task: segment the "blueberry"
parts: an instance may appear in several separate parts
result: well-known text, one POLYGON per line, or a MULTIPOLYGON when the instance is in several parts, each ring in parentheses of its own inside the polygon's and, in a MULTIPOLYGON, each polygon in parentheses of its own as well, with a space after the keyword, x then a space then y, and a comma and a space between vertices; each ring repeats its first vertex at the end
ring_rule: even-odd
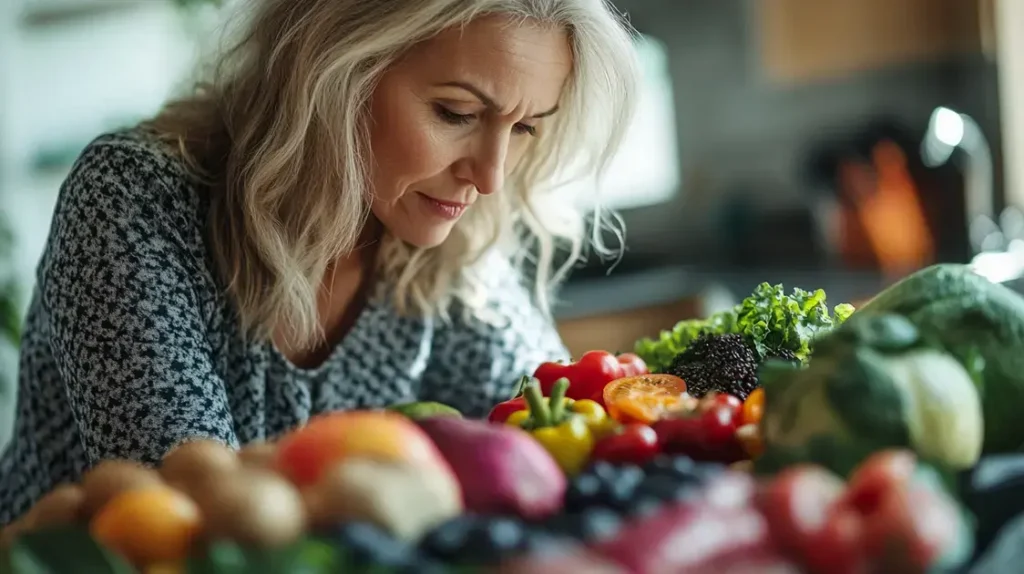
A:
POLYGON ((582 512, 561 515, 551 520, 546 527, 553 536, 559 539, 567 538, 585 542, 604 540, 618 532, 622 524, 622 520, 616 512, 609 508, 594 506, 582 512))
POLYGON ((534 555, 542 555, 558 553, 568 545, 573 545, 573 540, 569 536, 556 532, 538 528, 529 530, 525 533, 523 541, 523 552, 534 555))
POLYGON ((452 519, 441 524, 426 535, 421 544, 422 550, 429 555, 444 559, 453 559, 458 557, 467 544, 471 531, 475 526, 476 516, 464 515, 452 519))
POLYGON ((516 518, 497 516, 483 516, 465 515, 446 522, 427 535, 422 543, 422 549, 424 553, 442 560, 457 560, 462 563, 487 564, 499 562, 503 557, 520 552, 525 544, 525 528, 523 523, 516 518))
POLYGON ((578 476, 570 483, 567 489, 565 497, 565 505, 568 510, 578 510, 591 505, 602 490, 603 483, 595 474, 586 473, 578 476))
POLYGON ((727 470, 728 466, 724 464, 715 462, 704 462, 696 466, 694 473, 698 481, 705 482, 718 476, 727 470))
POLYGON ((612 463, 605 461, 598 461, 593 463, 588 470, 588 474, 592 474, 598 478, 601 482, 606 484, 615 481, 618 477, 620 473, 620 468, 612 463))
POLYGON ((415 558, 413 549, 406 544, 394 538, 373 524, 361 522, 344 523, 335 529, 333 538, 342 547, 348 551, 355 562, 360 563, 372 563, 392 567, 402 567, 408 565, 415 558))
POLYGON ((689 481, 665 475, 653 475, 646 478, 637 488, 637 492, 665 502, 674 501, 686 500, 695 489, 695 485, 689 481))
POLYGON ((680 479, 695 480, 699 480, 700 476, 698 469, 698 465, 691 459, 684 455, 659 455, 644 468, 649 475, 655 475, 670 476, 680 479))
POLYGON ((475 564, 491 564, 499 562, 503 558, 519 552, 525 543, 525 532, 522 523, 515 519, 500 517, 489 517, 480 521, 475 528, 471 529, 467 540, 467 544, 460 556, 461 560, 475 564))
MULTIPOLYGON (((601 502, 605 505, 620 511, 627 511, 632 505, 637 485, 638 484, 629 482, 617 482, 607 486, 602 493, 601 502)), ((581 510, 586 511, 589 507, 581 510)))
POLYGON ((654 514, 660 510, 665 506, 665 501, 647 494, 640 493, 634 500, 633 504, 628 510, 628 514, 632 517, 639 518, 648 517, 654 514))
POLYGON ((481 525, 480 533, 483 534, 483 540, 494 549, 502 552, 516 550, 522 545, 524 537, 524 529, 522 523, 514 519, 498 517, 487 521, 481 525))
POLYGON ((619 515, 608 509, 596 507, 583 512, 580 516, 581 522, 579 535, 582 540, 588 542, 605 540, 612 537, 619 532, 622 526, 622 520, 619 515))

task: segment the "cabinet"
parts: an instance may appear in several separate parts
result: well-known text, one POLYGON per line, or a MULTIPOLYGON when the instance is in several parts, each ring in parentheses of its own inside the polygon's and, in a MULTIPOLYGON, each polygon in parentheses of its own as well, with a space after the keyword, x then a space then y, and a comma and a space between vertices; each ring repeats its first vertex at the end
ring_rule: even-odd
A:
POLYGON ((895 65, 933 60, 982 50, 984 13, 988 0, 754 0, 754 8, 761 66, 771 79, 786 83, 828 79, 862 71, 895 65))
POLYGON ((1006 200, 1008 204, 1024 207, 1024 37, 1021 33, 1024 28, 1024 3, 1019 0, 997 0, 994 12, 997 29, 997 46, 1003 140, 1006 200))

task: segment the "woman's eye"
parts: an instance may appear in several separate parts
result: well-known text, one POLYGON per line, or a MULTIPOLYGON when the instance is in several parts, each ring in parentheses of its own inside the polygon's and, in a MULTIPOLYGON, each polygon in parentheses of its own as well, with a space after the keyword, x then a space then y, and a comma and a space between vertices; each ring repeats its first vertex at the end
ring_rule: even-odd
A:
POLYGON ((525 135, 536 136, 537 131, 536 127, 520 123, 518 123, 513 126, 513 132, 517 134, 525 135))
POLYGON ((474 116, 470 114, 466 115, 462 114, 458 114, 441 105, 435 105, 435 111, 439 118, 448 123, 454 125, 463 125, 467 124, 472 120, 474 116))

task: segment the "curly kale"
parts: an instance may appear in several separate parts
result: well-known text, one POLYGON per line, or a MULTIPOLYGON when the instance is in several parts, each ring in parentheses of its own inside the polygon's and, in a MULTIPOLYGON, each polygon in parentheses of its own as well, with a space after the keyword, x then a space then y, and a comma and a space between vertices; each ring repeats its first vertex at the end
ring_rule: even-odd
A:
POLYGON ((666 372, 677 356, 685 351, 699 338, 706 335, 736 334, 741 336, 754 352, 759 360, 775 357, 787 358, 792 355, 801 361, 807 361, 813 340, 843 323, 855 310, 848 304, 838 305, 829 310, 824 290, 809 291, 794 289, 787 296, 782 286, 763 283, 756 288, 752 294, 735 307, 715 314, 704 320, 687 320, 680 322, 671 330, 663 331, 657 339, 643 339, 637 342, 635 351, 653 371, 666 372))

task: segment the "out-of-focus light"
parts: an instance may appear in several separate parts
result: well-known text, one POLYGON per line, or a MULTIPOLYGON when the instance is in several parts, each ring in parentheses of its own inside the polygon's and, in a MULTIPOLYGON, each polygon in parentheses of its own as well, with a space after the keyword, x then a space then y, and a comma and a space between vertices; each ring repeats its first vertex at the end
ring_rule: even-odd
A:
POLYGON ((964 143, 966 131, 966 122, 961 114, 947 107, 939 107, 934 110, 929 121, 927 132, 922 145, 922 158, 928 167, 936 167, 946 163, 950 158, 957 147, 964 143))
POLYGON ((963 140, 965 131, 965 126, 962 116, 958 113, 946 107, 939 107, 933 113, 930 124, 932 130, 939 141, 949 146, 955 147, 961 144, 963 140))
POLYGON ((1016 280, 1024 277, 1024 242, 1015 239, 1010 245, 1011 249, 1005 252, 987 252, 976 255, 971 262, 970 266, 974 272, 995 283, 1003 283, 1016 280))

